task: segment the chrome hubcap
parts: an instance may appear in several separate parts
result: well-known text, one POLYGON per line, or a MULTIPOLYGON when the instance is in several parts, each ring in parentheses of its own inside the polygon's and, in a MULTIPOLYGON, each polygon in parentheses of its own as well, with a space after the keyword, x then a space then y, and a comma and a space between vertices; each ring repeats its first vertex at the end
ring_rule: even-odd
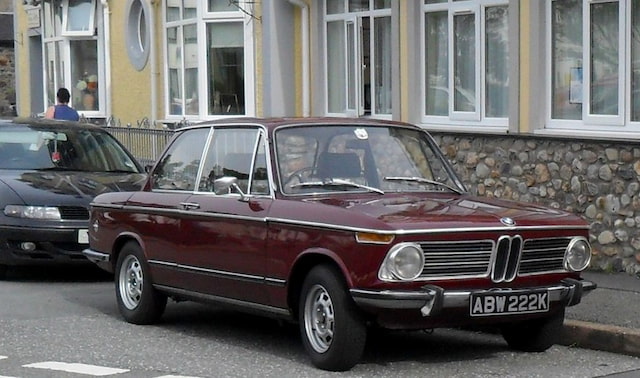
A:
POLYGON ((305 300, 304 313, 304 319, 306 336, 314 350, 319 353, 325 353, 329 348, 333 340, 335 320, 334 315, 334 310, 331 298, 327 291, 320 285, 314 285, 311 289, 305 300))
POLYGON ((127 309, 132 310, 136 308, 139 304, 142 296, 143 284, 143 272, 139 261, 135 256, 129 255, 124 259, 119 276, 119 280, 120 296, 123 303, 127 309))

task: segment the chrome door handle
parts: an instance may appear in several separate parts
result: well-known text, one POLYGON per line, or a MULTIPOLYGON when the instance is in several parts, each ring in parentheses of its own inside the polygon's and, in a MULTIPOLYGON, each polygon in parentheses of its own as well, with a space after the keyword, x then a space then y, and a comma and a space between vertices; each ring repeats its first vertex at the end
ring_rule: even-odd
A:
POLYGON ((197 203, 181 202, 180 205, 184 210, 190 210, 199 209, 200 207, 201 206, 197 203))

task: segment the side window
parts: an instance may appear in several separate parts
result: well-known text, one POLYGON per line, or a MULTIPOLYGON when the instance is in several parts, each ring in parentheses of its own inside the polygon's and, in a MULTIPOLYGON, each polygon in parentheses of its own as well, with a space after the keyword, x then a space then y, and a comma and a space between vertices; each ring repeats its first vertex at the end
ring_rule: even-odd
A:
POLYGON ((233 177, 237 178, 237 183, 240 189, 245 193, 249 193, 249 186, 252 169, 254 165, 254 157, 260 133, 258 129, 245 128, 239 129, 222 128, 214 130, 212 141, 208 149, 204 163, 201 180, 199 186, 199 191, 214 191, 214 181, 222 177, 233 177))
POLYGON ((185 131, 176 138, 161 160, 153 174, 153 189, 194 191, 203 149, 208 136, 209 128, 203 128, 201 129, 194 129, 185 131))
POLYGON ((258 146, 258 151, 253 168, 253 174, 250 189, 250 194, 269 194, 268 174, 266 157, 264 144, 264 140, 263 135, 260 135, 258 146))

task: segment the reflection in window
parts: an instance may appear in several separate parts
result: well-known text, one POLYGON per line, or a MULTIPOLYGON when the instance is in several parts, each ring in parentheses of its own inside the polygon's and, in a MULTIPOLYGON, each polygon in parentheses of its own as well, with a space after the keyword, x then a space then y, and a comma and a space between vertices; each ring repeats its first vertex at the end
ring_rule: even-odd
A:
POLYGON ((552 2, 552 86, 553 90, 552 97, 552 119, 581 119, 582 115, 582 43, 582 0, 564 0, 552 2))
POLYGON ((640 121, 640 0, 633 0, 631 14, 633 27, 631 29, 631 66, 631 121, 640 121))
POLYGON ((345 112, 346 98, 346 86, 344 72, 345 74, 345 45, 343 36, 344 32, 344 21, 332 21, 327 23, 327 60, 328 104, 328 113, 341 113, 345 112))
POLYGON ((228 23, 207 23, 207 41, 209 92, 209 114, 215 115, 234 114, 245 114, 244 73, 244 39, 243 24, 239 22, 228 23))
POLYGON ((93 35, 93 24, 95 8, 94 0, 68 0, 67 16, 66 21, 66 27, 65 31, 75 34, 78 32, 85 32, 89 35, 93 35))
POLYGON ((374 66, 375 74, 375 109, 376 114, 391 114, 392 88, 391 77, 392 79, 392 55, 389 53, 392 51, 391 40, 391 17, 378 17, 374 19, 374 34, 375 62, 374 66))
POLYGON ((619 93, 618 82, 619 54, 619 29, 618 2, 591 4, 591 48, 590 106, 590 113, 601 115, 618 115, 618 97, 619 93))
POLYGON ((458 111, 471 112, 475 111, 475 85, 476 87, 475 66, 476 62, 475 57, 475 14, 454 15, 454 33, 455 37, 454 42, 454 111, 458 111))
POLYGON ((448 105, 449 103, 448 90, 448 17, 447 12, 431 12, 426 14, 425 24, 426 56, 425 70, 426 72, 426 115, 448 116, 448 105))
POLYGON ((184 133, 177 137, 164 156, 153 173, 152 189, 175 190, 194 190, 202 152, 210 129, 204 128, 184 133))
POLYGON ((73 106, 78 110, 89 111, 95 111, 99 109, 98 72, 97 45, 97 41, 93 40, 70 40, 71 62, 71 77, 74 85, 71 89, 73 106))
POLYGON ((500 7, 488 7, 485 12, 486 34, 486 62, 485 83, 486 113, 487 117, 507 117, 509 100, 508 95, 508 73, 509 69, 508 52, 508 27, 507 23, 508 15, 508 7, 504 6, 500 7))
POLYGON ((183 73, 182 68, 182 50, 179 42, 181 39, 180 30, 178 27, 175 27, 167 29, 167 49, 168 67, 170 114, 175 115, 182 115, 183 104, 182 87, 182 77, 183 73))

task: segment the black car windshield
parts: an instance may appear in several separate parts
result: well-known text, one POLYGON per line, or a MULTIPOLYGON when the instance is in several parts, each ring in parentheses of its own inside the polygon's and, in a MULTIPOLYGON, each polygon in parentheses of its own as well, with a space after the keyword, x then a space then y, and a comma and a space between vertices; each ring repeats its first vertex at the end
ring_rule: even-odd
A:
POLYGON ((279 129, 275 135, 280 183, 284 193, 293 194, 368 191, 383 193, 406 191, 419 191, 460 193, 466 190, 440 152, 438 146, 427 133, 412 128, 371 125, 315 125, 311 127, 292 127, 279 129))
POLYGON ((103 172, 125 172, 140 173, 139 167, 111 135, 99 129, 94 130, 78 128, 53 129, 21 127, 0 128, 0 169, 31 170, 61 170, 103 172))

